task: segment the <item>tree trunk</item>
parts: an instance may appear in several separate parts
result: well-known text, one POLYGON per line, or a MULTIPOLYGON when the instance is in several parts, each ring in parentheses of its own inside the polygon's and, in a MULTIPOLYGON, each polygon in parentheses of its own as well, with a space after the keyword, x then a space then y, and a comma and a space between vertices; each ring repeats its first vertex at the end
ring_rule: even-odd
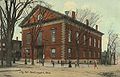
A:
POLYGON ((7 45, 6 49, 7 53, 6 54, 6 65, 7 67, 11 67, 12 65, 12 61, 11 63, 12 59, 12 37, 10 36, 12 36, 10 31, 8 31, 8 37, 6 41, 6 47, 7 45))
POLYGON ((31 47, 32 53, 32 63, 30 64, 34 65, 34 47, 33 46, 31 47))
POLYGON ((3 67, 4 66, 3 61, 4 60, 3 57, 3 51, 1 47, 1 66, 3 67))
POLYGON ((116 55, 115 51, 113 56, 114 60, 114 66, 116 63, 116 55))
POLYGON ((80 56, 80 51, 78 43, 77 45, 77 40, 76 42, 77 52, 77 65, 79 68, 79 64, 80 56))

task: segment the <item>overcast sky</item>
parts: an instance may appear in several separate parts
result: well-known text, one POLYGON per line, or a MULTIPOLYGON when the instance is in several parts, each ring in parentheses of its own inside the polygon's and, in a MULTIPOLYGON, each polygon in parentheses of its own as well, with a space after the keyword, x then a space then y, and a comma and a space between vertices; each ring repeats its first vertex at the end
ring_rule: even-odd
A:
MULTIPOLYGON (((101 19, 102 20, 98 23, 99 27, 99 31, 103 32, 104 33, 103 40, 102 50, 106 50, 107 38, 107 33, 110 28, 112 28, 116 33, 120 33, 120 29, 119 31, 120 27, 120 0, 43 0, 52 5, 52 9, 53 9, 59 12, 64 13, 64 11, 68 10, 72 10, 81 9, 87 8, 91 9, 91 10, 96 12, 102 16, 101 19)), ((20 28, 17 27, 15 31, 15 35, 14 38, 16 37, 20 37, 18 38, 21 39, 20 28)))

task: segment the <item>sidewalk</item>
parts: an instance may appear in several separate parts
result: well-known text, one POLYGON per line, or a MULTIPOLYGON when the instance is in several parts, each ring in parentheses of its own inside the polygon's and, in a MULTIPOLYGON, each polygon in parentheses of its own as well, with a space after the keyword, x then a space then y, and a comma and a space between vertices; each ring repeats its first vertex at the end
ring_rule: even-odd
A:
MULTIPOLYGON (((25 65, 24 61, 16 61, 16 63, 12 65, 15 66, 19 65, 23 66, 21 65, 27 66, 42 66, 42 63, 38 63, 35 61, 34 60, 34 65, 31 65, 31 62, 27 62, 27 64, 25 65)), ((88 64, 90 65, 86 64, 79 64, 79 68, 84 68, 93 67, 93 64, 88 64)), ((64 67, 68 67, 68 64, 64 64, 64 66, 61 66, 61 64, 55 63, 54 67, 59 67, 57 68, 64 67)), ((52 63, 45 62, 44 65, 44 67, 53 67, 52 63)), ((74 66, 76 65, 74 64, 72 64, 72 68, 78 68, 74 66)), ((99 66, 99 65, 98 64, 98 66, 99 66)))
POLYGON ((14 67, 6 68, 0 68, 0 77, 9 77, 7 76, 14 77, 103 77, 103 75, 113 74, 114 75, 118 75, 115 77, 120 77, 120 65, 108 66, 100 65, 99 64, 98 69, 94 69, 93 65, 89 65, 89 68, 88 65, 84 64, 80 64, 80 67, 76 67, 76 69, 73 63, 72 66, 72 68, 68 68, 68 64, 64 64, 66 65, 63 67, 61 67, 61 64, 55 64, 55 67, 53 67, 51 63, 45 63, 45 66, 41 66, 43 65, 35 62, 35 65, 31 65, 31 63, 29 63, 26 65, 25 66, 24 62, 20 61, 16 61, 15 65, 14 63, 13 66, 14 67))
POLYGON ((5 72, 16 71, 20 71, 20 68, 16 68, 10 67, 12 68, 0 68, 0 72, 5 72))

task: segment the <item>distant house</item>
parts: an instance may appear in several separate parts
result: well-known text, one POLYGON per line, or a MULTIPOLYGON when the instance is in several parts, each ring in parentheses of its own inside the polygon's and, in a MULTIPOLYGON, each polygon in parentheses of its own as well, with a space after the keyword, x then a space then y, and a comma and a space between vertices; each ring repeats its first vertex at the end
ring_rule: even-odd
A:
POLYGON ((13 56, 17 59, 15 60, 20 60, 21 56, 21 50, 22 46, 21 48, 22 44, 20 43, 22 43, 19 39, 18 41, 18 37, 16 37, 16 40, 12 40, 13 45, 12 43, 13 49, 13 56))
POLYGON ((22 29, 22 57, 25 58, 25 54, 27 50, 27 55, 31 58, 32 53, 31 46, 31 38, 30 29, 32 29, 32 26, 39 26, 40 23, 39 18, 41 10, 46 10, 46 13, 42 22, 43 23, 42 27, 37 27, 38 29, 41 28, 39 32, 35 49, 34 53, 34 57, 35 59, 39 57, 36 56, 40 56, 41 60, 43 58, 46 60, 52 60, 50 59, 59 60, 75 60, 79 57, 80 58, 80 62, 85 62, 89 61, 94 62, 92 61, 96 60, 99 62, 101 58, 102 42, 102 35, 104 34, 99 31, 98 32, 98 27, 96 24, 96 29, 93 28, 88 25, 90 24, 85 24, 80 22, 75 19, 75 13, 76 12, 72 11, 72 16, 65 15, 48 8, 38 5, 30 12, 30 13, 22 22, 20 25, 20 26, 22 29), (79 39, 77 42, 78 48, 76 45, 76 41, 75 41, 78 37, 79 39), (84 29, 84 32, 81 34, 81 30, 84 29), (77 36, 79 36, 80 34, 80 37, 77 36), (34 21, 34 25, 33 23, 34 21), (78 50, 79 48, 79 52, 78 50))
MULTIPOLYGON (((21 56, 21 41, 18 40, 18 36, 16 39, 17 40, 12 40, 12 58, 15 57, 17 59, 15 60, 20 60, 21 56)), ((5 45, 6 47, 5 40, 3 40, 1 41, 0 39, 0 49, 1 57, 4 56, 6 56, 6 50, 5 45)))

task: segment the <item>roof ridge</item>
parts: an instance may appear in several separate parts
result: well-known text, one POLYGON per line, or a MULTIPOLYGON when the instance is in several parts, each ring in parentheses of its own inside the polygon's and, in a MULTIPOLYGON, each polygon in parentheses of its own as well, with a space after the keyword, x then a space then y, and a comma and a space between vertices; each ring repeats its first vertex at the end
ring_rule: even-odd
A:
MULTIPOLYGON (((29 16, 26 16, 22 22, 21 22, 19 26, 22 27, 23 25, 26 21, 28 19, 32 16, 39 7, 41 7, 53 12, 56 13, 62 17, 57 17, 60 18, 66 18, 72 21, 77 23, 78 24, 83 24, 85 28, 86 27, 87 27, 94 30, 95 31, 100 32, 98 33, 104 34, 102 32, 98 31, 91 27, 86 25, 87 24, 85 24, 81 22, 76 19, 71 18, 71 17, 66 15, 59 12, 46 7, 41 5, 37 4, 33 9, 28 15, 29 16)), ((51 20, 52 20, 52 19, 51 18, 51 20)))

